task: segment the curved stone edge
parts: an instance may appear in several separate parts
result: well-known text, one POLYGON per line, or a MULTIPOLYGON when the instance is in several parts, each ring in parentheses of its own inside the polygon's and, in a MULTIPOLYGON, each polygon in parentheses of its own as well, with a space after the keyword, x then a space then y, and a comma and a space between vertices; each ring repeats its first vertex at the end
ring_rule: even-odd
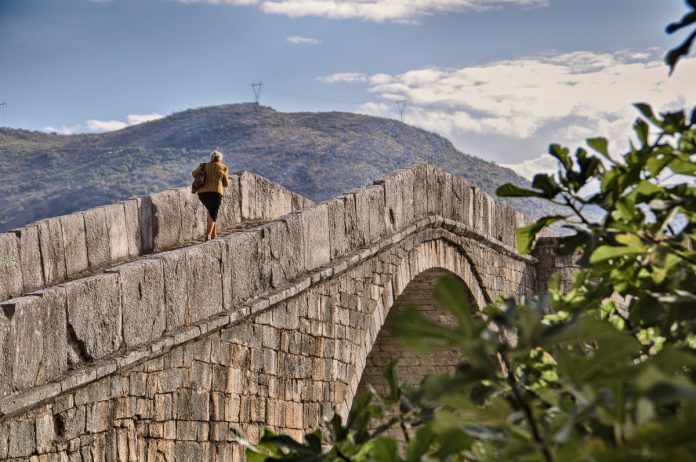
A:
MULTIPOLYGON (((187 187, 168 190, 66 215, 45 219, 5 233, 0 233, 0 302, 65 282, 96 273, 110 266, 154 252, 166 250, 205 237, 205 209, 195 195, 187 187)), ((268 221, 312 205, 312 201, 254 173, 242 171, 230 176, 230 184, 220 211, 221 230, 233 228, 245 222, 268 221)))
MULTIPOLYGON (((134 347, 125 353, 114 357, 101 359, 94 364, 74 371, 56 381, 21 392, 0 400, 0 422, 51 399, 120 370, 133 366, 148 359, 161 355, 175 346, 180 345, 210 332, 244 322, 247 318, 257 316, 273 306, 302 292, 310 287, 345 271, 376 255, 386 248, 429 228, 438 229, 443 235, 438 237, 447 239, 447 234, 451 235, 453 244, 456 236, 474 239, 498 252, 503 251, 506 256, 531 265, 536 265, 536 258, 529 256, 520 256, 503 243, 479 234, 469 226, 440 216, 430 216, 417 221, 399 232, 385 238, 371 246, 358 251, 335 261, 329 266, 319 268, 295 281, 289 286, 268 292, 262 296, 233 308, 225 313, 216 314, 193 325, 182 328, 151 341, 134 347)), ((477 288, 485 293, 482 287, 477 288)))

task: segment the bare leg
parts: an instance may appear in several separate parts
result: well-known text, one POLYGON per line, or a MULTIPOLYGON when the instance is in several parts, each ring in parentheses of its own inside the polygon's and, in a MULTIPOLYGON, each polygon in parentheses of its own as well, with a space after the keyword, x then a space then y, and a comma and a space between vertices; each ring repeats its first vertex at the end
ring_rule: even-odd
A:
POLYGON ((206 235, 207 239, 210 239, 213 231, 214 223, 209 213, 207 216, 207 226, 206 235))
POLYGON ((211 234, 212 238, 216 238, 217 236, 217 221, 214 221, 212 227, 212 232, 211 234))

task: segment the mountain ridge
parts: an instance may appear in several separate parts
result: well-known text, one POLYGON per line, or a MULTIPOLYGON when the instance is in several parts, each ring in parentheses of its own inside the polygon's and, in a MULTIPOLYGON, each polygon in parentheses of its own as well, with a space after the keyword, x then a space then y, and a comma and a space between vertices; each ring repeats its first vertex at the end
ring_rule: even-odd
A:
MULTIPOLYGON (((252 103, 240 103, 189 109, 159 119, 101 134, 60 135, 16 129, 0 130, 0 171, 6 172, 6 181, 0 185, 0 232, 42 219, 186 184, 190 181, 190 171, 214 149, 222 150, 231 170, 251 170, 313 200, 322 201, 348 190, 366 185, 392 171, 420 161, 427 162, 459 175, 493 195, 496 187, 507 181, 526 187, 530 183, 511 170, 457 150, 447 138, 395 120, 347 112, 302 112, 286 113, 252 103), (22 181, 26 176, 11 173, 32 171, 29 181, 22 181)), ((526 215, 538 216, 541 206, 531 198, 506 201, 526 215)))

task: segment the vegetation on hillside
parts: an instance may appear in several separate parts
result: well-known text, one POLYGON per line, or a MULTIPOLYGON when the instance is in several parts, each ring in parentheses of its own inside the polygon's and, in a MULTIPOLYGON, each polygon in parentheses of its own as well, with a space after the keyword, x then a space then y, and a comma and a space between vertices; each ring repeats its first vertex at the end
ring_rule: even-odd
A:
MULTIPOLYGON (((523 187, 529 183, 510 170, 457 151, 444 137, 393 120, 348 113, 282 113, 254 104, 237 104, 189 110, 158 120, 99 135, 60 135, 9 129, 0 132, 0 171, 7 172, 0 187, 0 232, 37 220, 109 203, 133 196, 185 185, 190 181, 190 171, 214 149, 221 149, 233 171, 247 169, 278 182, 291 190, 316 200, 324 200, 351 189, 364 186, 394 170, 419 161, 425 161, 461 176, 492 194, 499 185, 509 181, 523 187)), ((527 200, 513 204, 524 213, 537 217, 541 212, 538 201, 527 200)))
MULTIPOLYGON (((561 222, 573 232, 559 240, 559 254, 579 254, 584 269, 575 274, 570 289, 564 293, 559 275, 552 279, 547 297, 528 300, 502 299, 484 308, 481 318, 472 314, 464 286, 456 279, 442 279, 435 290, 440 304, 458 320, 455 327, 438 324, 413 309, 395 314, 391 332, 403 338, 407 347, 422 349, 458 349, 467 359, 454 374, 431 374, 414 390, 400 384, 391 366, 384 374, 392 388, 388 395, 371 394, 358 399, 345 423, 337 415, 327 425, 326 436, 318 430, 307 434, 304 442, 266 432, 256 446, 237 434, 237 441, 247 446, 248 460, 341 461, 541 461, 545 462, 696 461, 696 249, 696 109, 656 114, 648 104, 636 105, 642 116, 635 121, 632 148, 620 157, 608 152, 606 138, 592 138, 574 152, 555 144, 549 149, 560 165, 556 175, 537 175, 530 190, 507 183, 497 191, 506 197, 534 197, 567 205, 573 212, 557 216, 547 216, 518 231, 518 247, 529 252, 539 231, 552 222, 561 222), (406 442, 402 448, 383 431, 400 427, 406 442), (605 210, 601 220, 592 220, 582 211, 591 204, 605 210), (585 195, 589 184, 595 192, 585 195)), ((687 0, 691 10, 687 17, 696 25, 696 0, 687 0)), ((672 67, 678 62, 673 51, 666 59, 672 67)), ((681 47, 678 54, 688 53, 688 46, 681 47)))

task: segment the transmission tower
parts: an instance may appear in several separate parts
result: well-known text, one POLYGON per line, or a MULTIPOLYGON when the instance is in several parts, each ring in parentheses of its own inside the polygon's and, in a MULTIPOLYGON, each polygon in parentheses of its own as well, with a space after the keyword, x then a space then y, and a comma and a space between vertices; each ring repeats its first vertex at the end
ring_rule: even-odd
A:
POLYGON ((2 122, 0 125, 0 127, 4 127, 5 125, 5 106, 7 106, 7 103, 3 100, 4 101, 0 102, 0 107, 2 111, 2 122))
POLYGON ((257 83, 252 83, 251 87, 253 91, 256 104, 260 104, 260 100, 261 92, 263 85, 264 84, 260 81, 257 83))
POLYGON ((407 101, 406 99, 401 99, 403 100, 399 100, 395 101, 396 104, 399 111, 400 119, 401 123, 402 122, 404 121, 403 116, 407 101))

